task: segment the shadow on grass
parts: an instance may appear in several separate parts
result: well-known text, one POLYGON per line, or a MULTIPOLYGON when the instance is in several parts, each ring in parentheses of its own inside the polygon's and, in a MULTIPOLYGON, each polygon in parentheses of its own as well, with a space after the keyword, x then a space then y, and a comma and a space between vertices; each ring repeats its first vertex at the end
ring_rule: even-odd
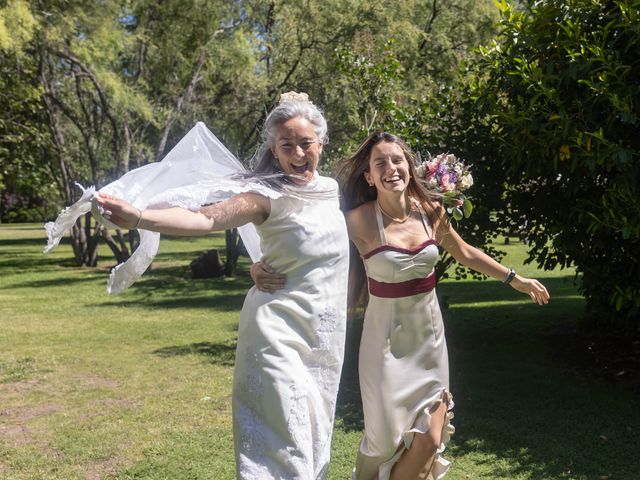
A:
MULTIPOLYGON (((456 405, 456 433, 448 450, 453 457, 466 457, 478 465, 486 478, 573 479, 597 479, 606 476, 612 479, 635 480, 640 477, 640 458, 635 451, 640 443, 640 399, 630 391, 578 374, 555 361, 548 338, 562 323, 579 321, 584 309, 584 302, 576 292, 572 276, 548 278, 543 281, 552 294, 552 302, 544 307, 518 303, 522 296, 498 282, 448 282, 438 287, 441 295, 450 299, 452 307, 444 310, 450 361, 450 382, 456 405)), ((346 430, 363 430, 363 424, 357 377, 357 353, 360 337, 360 326, 355 320, 350 326, 337 410, 346 430)))
POLYGON ((343 366, 336 408, 336 417, 342 420, 343 426, 346 431, 362 431, 364 428, 364 423, 362 406, 358 374, 358 358, 360 338, 362 333, 362 317, 350 319, 347 326, 346 346, 343 366))
MULTIPOLYGON (((43 250, 46 245, 46 238, 42 229, 43 237, 28 238, 22 237, 18 227, 12 226, 11 230, 16 230, 14 238, 0 238, 0 269, 13 269, 24 273, 32 271, 41 272, 43 267, 86 268, 91 271, 91 267, 79 267, 74 261, 70 238, 65 235, 61 240, 56 250, 49 255, 44 255, 43 250)), ((157 268, 159 272, 175 274, 177 278, 185 278, 189 272, 189 262, 197 258, 200 253, 209 248, 215 248, 215 241, 211 244, 204 244, 199 237, 163 237, 163 248, 168 249, 158 253, 154 260, 154 264, 168 264, 182 263, 182 266, 157 268), (167 250, 171 248, 181 248, 177 251, 167 250), (167 268, 172 269, 168 273, 167 268)), ((106 245, 101 245, 98 252, 99 266, 94 270, 108 272, 117 264, 106 245)), ((248 278, 247 266, 248 258, 241 257, 236 268, 236 278, 248 278)), ((156 269, 152 267, 143 277, 155 274, 156 269)), ((224 258, 224 248, 218 248, 223 258, 224 258)), ((34 230, 30 226, 23 229, 34 230)), ((30 286, 26 282, 23 286, 30 286)))
MULTIPOLYGON (((67 286, 74 284, 83 284, 89 282, 95 282, 97 277, 90 275, 82 276, 59 278, 35 280, 2 286, 0 289, 34 288, 45 288, 67 286)), ((104 278, 105 283, 109 274, 105 274, 104 278)))
POLYGON ((32 255, 14 254, 16 255, 7 254, 3 253, 0 257, 0 269, 13 269, 25 273, 35 271, 39 272, 43 270, 43 267, 51 268, 80 268, 71 257, 64 259, 49 257, 43 254, 39 257, 32 255))
POLYGON ((158 268, 147 272, 142 279, 130 287, 127 299, 117 299, 97 304, 104 307, 131 305, 142 305, 167 309, 190 308, 200 308, 224 312, 239 311, 243 305, 244 299, 251 284, 247 277, 241 275, 231 278, 195 279, 187 278, 184 266, 158 268))
POLYGON ((197 309, 207 309, 212 311, 227 312, 238 311, 241 307, 243 303, 245 295, 242 294, 217 297, 203 296, 196 296, 156 299, 147 299, 107 302, 102 302, 95 305, 102 307, 123 306, 142 306, 163 309, 178 309, 182 308, 197 309))
POLYGON ((164 347, 153 351, 152 353, 164 358, 177 356, 194 355, 205 357, 206 361, 210 363, 225 366, 233 366, 235 363, 236 342, 231 345, 227 344, 217 344, 209 342, 199 342, 186 345, 164 347))
MULTIPOLYGON (((457 334, 465 329, 464 322, 449 324, 449 342, 451 362, 451 386, 456 402, 456 433, 452 450, 456 456, 479 453, 492 473, 490 478, 512 478, 517 475, 539 479, 564 478, 601 478, 636 479, 640 468, 640 461, 633 451, 640 441, 639 401, 628 393, 596 380, 591 380, 558 367, 549 360, 549 352, 543 337, 535 332, 525 337, 514 328, 511 336, 504 332, 497 336, 491 329, 474 329, 474 335, 457 334), (505 457, 517 461, 505 464, 495 460, 505 457)), ((491 309, 498 317, 502 309, 491 309)))
POLYGON ((22 237, 18 238, 0 239, 0 248, 4 252, 6 252, 6 249, 10 247, 31 248, 39 247, 39 250, 42 251, 47 244, 47 241, 43 231, 43 238, 26 238, 22 237))
MULTIPOLYGON (((441 306, 445 308, 450 304, 459 305, 469 303, 490 302, 511 301, 527 305, 531 303, 528 297, 496 280, 476 281, 462 280, 458 281, 449 281, 437 285, 441 306)), ((573 274, 565 276, 549 277, 542 280, 550 295, 551 300, 550 307, 559 301, 570 299, 582 301, 582 297, 578 294, 573 274)))

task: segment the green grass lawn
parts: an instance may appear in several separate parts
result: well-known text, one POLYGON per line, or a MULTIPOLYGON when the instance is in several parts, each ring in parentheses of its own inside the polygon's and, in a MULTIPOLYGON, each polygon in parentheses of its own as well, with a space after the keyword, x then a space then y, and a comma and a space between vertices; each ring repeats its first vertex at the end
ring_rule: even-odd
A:
MULTIPOLYGON (((188 265, 198 252, 224 244, 221 236, 192 239, 164 239, 152 270, 121 296, 108 296, 105 284, 114 259, 101 256, 98 269, 74 267, 70 246, 64 243, 49 256, 43 256, 44 232, 39 225, 0 225, 0 479, 235 479, 231 427, 231 388, 239 311, 250 283, 244 262, 234 279, 189 280, 188 265)), ((507 263, 526 275, 537 275, 549 288, 553 301, 546 307, 533 306, 525 297, 496 281, 444 281, 438 288, 445 311, 457 429, 445 455, 455 462, 446 479, 581 479, 640 480, 640 398, 625 387, 588 378, 556 358, 556 332, 576 323, 585 306, 573 283, 573 271, 539 272, 522 264, 526 251, 521 243, 506 246, 507 263)), ((363 428, 355 374, 355 348, 358 324, 352 324, 334 436, 331 479, 348 480, 363 428)))

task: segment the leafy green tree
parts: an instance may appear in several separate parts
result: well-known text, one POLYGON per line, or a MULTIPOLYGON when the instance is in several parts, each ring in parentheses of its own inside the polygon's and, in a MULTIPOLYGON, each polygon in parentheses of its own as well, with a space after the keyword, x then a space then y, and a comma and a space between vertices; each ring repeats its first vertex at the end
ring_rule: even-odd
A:
POLYGON ((470 66, 471 75, 466 94, 474 100, 476 121, 492 134, 485 139, 495 145, 495 155, 491 160, 492 168, 504 180, 506 187, 503 202, 511 208, 499 210, 499 220, 503 226, 523 221, 531 247, 530 258, 546 269, 574 264, 580 274, 582 289, 588 300, 590 315, 599 322, 628 320, 637 325, 640 314, 640 140, 637 134, 640 117, 640 3, 636 0, 605 1, 595 0, 543 0, 516 5, 505 1, 500 3, 502 17, 499 36, 470 66))
MULTIPOLYGON (((42 98, 57 169, 52 172, 59 189, 61 203, 71 203, 78 193, 74 183, 100 186, 111 176, 120 175, 128 170, 130 144, 127 129, 127 121, 130 116, 144 113, 144 98, 125 84, 118 72, 121 50, 127 48, 131 43, 128 33, 122 24, 114 20, 118 18, 119 12, 117 5, 107 2, 99 5, 82 2, 50 2, 41 9, 32 9, 38 21, 38 28, 28 50, 38 63, 37 80, 43 92, 42 98)), ((124 237, 119 230, 115 239, 87 215, 73 226, 71 238, 76 262, 83 265, 96 265, 99 240, 104 237, 119 261, 126 259, 129 253, 124 237)))
POLYGON ((492 0, 453 0, 445 2, 435 0, 399 1, 391 10, 386 2, 371 2, 369 15, 374 20, 359 27, 351 42, 344 42, 336 51, 336 64, 342 76, 335 76, 331 85, 339 93, 336 103, 336 118, 332 119, 338 130, 339 155, 346 153, 372 130, 383 128, 405 135, 412 143, 415 139, 407 127, 409 118, 416 118, 416 131, 431 128, 427 121, 417 126, 422 105, 430 98, 456 81, 460 64, 471 55, 473 48, 491 40, 499 13, 492 0))
MULTIPOLYGON (((19 105, 30 99, 24 86, 32 85, 34 92, 31 99, 40 116, 31 126, 48 133, 43 142, 49 152, 46 166, 35 165, 25 153, 18 150, 23 144, 15 127, 6 122, 7 130, 15 132, 6 140, 12 149, 0 162, 14 172, 17 165, 28 167, 17 171, 41 175, 46 172, 57 193, 48 199, 58 206, 72 202, 78 194, 73 182, 100 187, 129 170, 131 162, 136 166, 161 158, 175 139, 184 135, 184 125, 192 126, 198 111, 195 107, 202 98, 201 91, 212 95, 219 84, 200 86, 227 66, 211 60, 236 24, 227 22, 228 7, 226 2, 175 2, 104 2, 97 4, 82 2, 49 2, 45 5, 32 5, 32 12, 26 2, 11 2, 2 18, 13 19, 0 24, 0 41, 4 54, 2 67, 16 79, 16 99, 7 111, 14 113, 19 105), (24 62, 11 62, 9 56, 17 57, 19 50, 24 62), (16 20, 16 11, 30 21, 16 20), (10 43, 3 38, 18 39, 10 43)), ((118 231, 115 239, 87 216, 73 227, 71 239, 78 264, 95 265, 99 238, 104 238, 119 262, 130 254, 123 234, 118 231)), ((26 187, 12 179, 12 187, 25 191, 26 187)))
MULTIPOLYGON (((234 129, 228 105, 242 93, 248 83, 252 83, 255 62, 246 22, 240 2, 176 0, 169 1, 141 0, 126 6, 120 19, 134 39, 135 46, 122 56, 123 75, 127 84, 141 92, 152 109, 148 118, 143 121, 133 119, 130 130, 137 141, 132 156, 136 167, 152 161, 159 161, 196 121, 203 120, 229 145, 229 135, 234 129)), ((225 274, 232 275, 241 247, 236 230, 227 233, 225 274)))
POLYGON ((231 70, 231 85, 225 96, 206 103, 211 109, 202 116, 241 159, 249 158, 259 140, 258 134, 266 113, 274 106, 280 93, 291 89, 308 92, 313 100, 324 107, 329 122, 331 143, 326 150, 327 159, 322 166, 328 171, 333 162, 347 154, 361 140, 368 129, 381 127, 398 104, 412 104, 429 90, 438 88, 453 77, 454 66, 469 54, 470 48, 481 38, 487 41, 491 32, 491 25, 497 11, 490 1, 476 2, 461 0, 446 3, 409 0, 395 3, 392 9, 385 1, 342 0, 301 2, 275 1, 268 2, 243 2, 242 23, 240 30, 256 55, 231 70), (429 70, 415 67, 412 53, 420 48, 424 56, 447 72, 439 81, 429 81, 429 70), (469 26, 458 29, 456 43, 435 45, 457 28, 460 11, 466 12, 470 18, 469 26))
POLYGON ((51 211, 44 200, 56 190, 47 173, 49 167, 48 132, 43 126, 45 122, 44 112, 41 105, 41 90, 35 78, 37 64, 25 53, 25 47, 32 40, 36 26, 36 21, 32 15, 26 2, 17 1, 0 8, 0 111, 5 112, 0 118, 0 221, 27 221, 35 217, 44 220, 51 211))
MULTIPOLYGON (((238 157, 247 161, 254 151, 265 115, 276 103, 280 93, 290 90, 307 91, 315 102, 324 107, 331 128, 327 165, 346 154, 367 129, 378 128, 397 116, 397 107, 411 105, 453 77, 454 66, 468 54, 469 48, 488 33, 490 1, 452 0, 402 0, 391 6, 384 0, 243 1, 149 0, 89 2, 51 0, 46 2, 9 1, 0 18, 0 58, 7 95, 0 98, 4 108, 0 125, 8 134, 0 152, 2 172, 20 171, 26 181, 12 177, 9 183, 20 194, 38 191, 54 209, 71 202, 79 195, 74 182, 100 187, 132 168, 161 159, 197 120, 204 120, 238 157), (9 123, 22 108, 22 129, 9 123), (462 11, 469 20, 464 26, 457 21, 462 11), (37 131, 39 141, 30 141, 37 131)), ((72 242, 78 263, 94 265, 99 240, 104 237, 118 260, 125 259, 129 251, 121 231, 113 239, 87 216, 72 230, 72 242)), ((228 252, 233 260, 239 246, 237 236, 229 232, 228 252)))
MULTIPOLYGON (((503 254, 488 244, 497 236, 497 227, 493 213, 500 205, 501 180, 486 167, 486 160, 490 155, 491 144, 480 140, 489 134, 484 126, 475 122, 467 112, 473 108, 467 98, 459 93, 463 85, 460 79, 460 66, 472 56, 474 45, 490 42, 494 34, 494 23, 498 18, 498 9, 490 2, 472 2, 461 0, 449 2, 423 2, 410 32, 398 32, 399 38, 387 39, 384 43, 369 30, 360 31, 352 44, 338 49, 336 55, 338 68, 344 75, 338 79, 341 89, 347 92, 344 102, 348 107, 349 133, 333 156, 339 157, 350 151, 372 130, 383 129, 397 134, 406 140, 414 150, 424 155, 448 152, 456 154, 473 167, 473 176, 480 187, 471 189, 475 207, 472 218, 454 224, 470 244, 481 247, 498 259, 503 254), (349 104, 349 98, 368 100, 349 104), (458 17, 464 14, 468 21, 461 24, 458 17)), ((454 264, 453 258, 445 253, 437 268, 439 276, 448 276, 449 267, 454 264)), ((478 274, 457 264, 453 274, 457 278, 478 274)))

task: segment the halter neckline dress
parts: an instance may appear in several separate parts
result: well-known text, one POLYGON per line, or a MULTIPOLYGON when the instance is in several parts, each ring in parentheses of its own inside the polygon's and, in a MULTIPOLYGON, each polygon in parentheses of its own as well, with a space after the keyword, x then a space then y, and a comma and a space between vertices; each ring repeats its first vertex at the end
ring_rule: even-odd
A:
POLYGON ((439 257, 438 246, 424 211, 419 208, 421 218, 428 240, 412 249, 387 244, 381 211, 376 201, 375 210, 381 245, 362 257, 368 277, 369 299, 365 315, 359 358, 359 372, 365 422, 365 431, 359 450, 354 477, 359 480, 388 479, 394 464, 411 444, 415 433, 423 433, 429 431, 431 420, 430 410, 442 400, 448 404, 441 442, 429 478, 438 480, 444 477, 450 465, 441 455, 454 429, 451 424, 453 403, 449 390, 449 373, 447 348, 442 317, 435 290, 436 285, 434 267, 439 257))

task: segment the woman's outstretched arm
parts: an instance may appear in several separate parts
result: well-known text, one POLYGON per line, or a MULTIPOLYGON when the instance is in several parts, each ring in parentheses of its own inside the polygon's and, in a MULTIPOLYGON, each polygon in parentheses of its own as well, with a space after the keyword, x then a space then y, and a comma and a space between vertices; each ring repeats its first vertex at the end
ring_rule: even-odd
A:
POLYGON ((257 224, 264 222, 270 213, 270 204, 268 198, 258 194, 250 193, 242 193, 234 196, 227 200, 201 208, 197 213, 189 210, 177 207, 162 209, 146 209, 142 211, 125 201, 107 195, 101 194, 97 199, 98 203, 104 208, 110 221, 123 228, 138 228, 173 235, 200 235, 215 231, 220 231, 238 227, 251 222, 257 224))
MULTIPOLYGON (((476 271, 499 280, 503 281, 507 280, 510 270, 480 250, 466 243, 458 234, 449 223, 441 220, 438 225, 436 238, 439 244, 453 256, 456 261, 476 271)), ((550 297, 548 292, 544 285, 537 280, 524 277, 516 274, 509 280, 509 284, 516 290, 529 295, 533 302, 542 305, 547 303, 550 297)))

